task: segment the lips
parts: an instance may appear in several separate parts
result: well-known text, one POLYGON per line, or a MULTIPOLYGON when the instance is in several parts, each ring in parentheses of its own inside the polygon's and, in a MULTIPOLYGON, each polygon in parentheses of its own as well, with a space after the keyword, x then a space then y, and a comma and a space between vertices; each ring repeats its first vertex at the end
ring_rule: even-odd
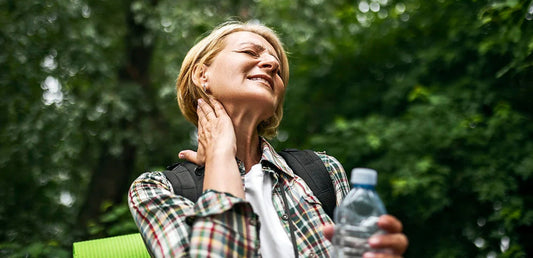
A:
POLYGON ((271 77, 267 75, 263 74, 256 74, 258 75, 253 75, 248 77, 249 80, 261 82, 267 85, 272 89, 274 88, 273 85, 273 81, 271 77))

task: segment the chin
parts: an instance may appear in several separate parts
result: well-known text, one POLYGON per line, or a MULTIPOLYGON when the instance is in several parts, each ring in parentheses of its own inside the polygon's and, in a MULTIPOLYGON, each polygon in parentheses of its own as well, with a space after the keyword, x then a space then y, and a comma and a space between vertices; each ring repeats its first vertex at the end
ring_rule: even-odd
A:
POLYGON ((265 110, 272 110, 272 112, 274 112, 277 106, 278 101, 274 99, 271 97, 268 98, 263 96, 262 97, 258 96, 260 97, 252 98, 250 100, 251 104, 255 106, 257 106, 257 108, 265 110))
POLYGON ((268 115, 267 118, 273 115, 278 107, 279 99, 271 92, 267 92, 264 90, 256 91, 240 92, 232 94, 226 94, 225 96, 221 96, 213 95, 218 100, 225 106, 234 106, 240 108, 245 108, 256 111, 260 111, 266 115, 268 115))

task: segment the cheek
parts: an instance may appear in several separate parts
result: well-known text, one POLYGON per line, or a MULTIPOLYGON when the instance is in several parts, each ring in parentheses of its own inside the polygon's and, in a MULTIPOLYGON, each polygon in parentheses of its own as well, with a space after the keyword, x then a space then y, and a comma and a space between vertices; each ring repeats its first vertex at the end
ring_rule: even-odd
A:
POLYGON ((219 70, 220 73, 219 76, 224 82, 231 84, 233 86, 237 85, 242 82, 245 81, 247 69, 245 67, 229 64, 228 64, 219 70))
POLYGON ((276 108, 280 106, 284 101, 285 93, 285 88, 283 87, 281 87, 279 91, 276 92, 276 99, 274 105, 276 108))
POLYGON ((283 82, 279 77, 277 80, 276 86, 277 84, 278 86, 277 95, 282 98, 285 93, 286 88, 283 82))
POLYGON ((222 93, 227 92, 232 90, 231 85, 235 85, 237 78, 235 69, 230 69, 230 66, 226 66, 224 67, 217 67, 217 69, 214 69, 209 79, 210 90, 214 93, 222 93))

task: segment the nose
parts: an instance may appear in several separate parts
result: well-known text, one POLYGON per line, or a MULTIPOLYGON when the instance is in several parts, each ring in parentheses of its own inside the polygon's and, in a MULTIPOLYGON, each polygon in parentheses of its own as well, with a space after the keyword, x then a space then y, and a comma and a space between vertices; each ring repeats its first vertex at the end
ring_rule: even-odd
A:
POLYGON ((271 72, 277 72, 277 71, 279 68, 279 63, 277 59, 273 56, 269 54, 265 54, 261 59, 261 62, 259 63, 259 67, 263 69, 266 69, 271 72))

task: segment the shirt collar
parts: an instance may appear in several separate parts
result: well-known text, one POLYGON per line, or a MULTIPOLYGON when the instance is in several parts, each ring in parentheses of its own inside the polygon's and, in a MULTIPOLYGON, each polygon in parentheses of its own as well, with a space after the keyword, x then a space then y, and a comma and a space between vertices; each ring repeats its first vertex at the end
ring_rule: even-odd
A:
POLYGON ((290 168, 286 162, 275 150, 270 144, 267 140, 260 136, 262 152, 261 163, 261 164, 277 168, 277 170, 283 172, 292 177, 294 177, 294 173, 292 169, 290 168))

